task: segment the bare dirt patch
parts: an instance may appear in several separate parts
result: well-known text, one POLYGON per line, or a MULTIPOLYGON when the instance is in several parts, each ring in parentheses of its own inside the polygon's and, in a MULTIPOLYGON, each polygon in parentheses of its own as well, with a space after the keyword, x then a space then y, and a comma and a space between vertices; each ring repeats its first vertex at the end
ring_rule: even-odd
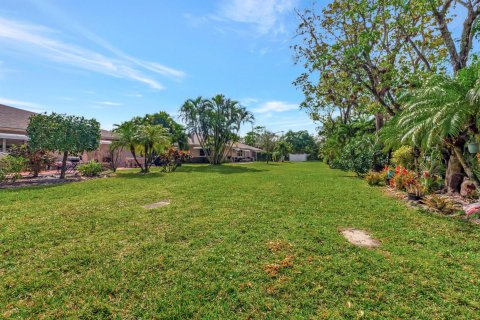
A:
POLYGON ((370 248, 375 248, 380 246, 380 242, 377 240, 371 237, 369 233, 364 230, 357 229, 353 228, 347 228, 349 229, 345 229, 341 230, 342 235, 351 243, 357 246, 365 247, 370 248))
POLYGON ((147 205, 142 206, 143 208, 148 209, 154 209, 163 207, 168 205, 171 203, 168 200, 164 200, 159 202, 147 205))

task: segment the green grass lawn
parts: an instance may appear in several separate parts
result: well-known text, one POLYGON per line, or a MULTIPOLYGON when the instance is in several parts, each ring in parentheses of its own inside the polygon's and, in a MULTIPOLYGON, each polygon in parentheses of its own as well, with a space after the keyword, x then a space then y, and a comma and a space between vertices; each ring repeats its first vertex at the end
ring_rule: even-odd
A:
POLYGON ((302 163, 225 165, 220 167, 188 165, 171 174, 154 173, 144 176, 131 171, 123 171, 116 177, 54 186, 0 191, 0 318, 161 318, 178 319, 183 318, 234 319, 240 318, 297 319, 311 318, 420 319, 480 319, 480 228, 467 222, 412 210, 403 203, 384 195, 382 189, 369 187, 365 182, 341 171, 331 170, 321 163, 302 163), (346 226, 367 229, 383 245, 376 249, 359 248, 348 243, 338 231, 346 226), (166 199, 172 201, 169 206, 148 211, 140 206, 166 199))

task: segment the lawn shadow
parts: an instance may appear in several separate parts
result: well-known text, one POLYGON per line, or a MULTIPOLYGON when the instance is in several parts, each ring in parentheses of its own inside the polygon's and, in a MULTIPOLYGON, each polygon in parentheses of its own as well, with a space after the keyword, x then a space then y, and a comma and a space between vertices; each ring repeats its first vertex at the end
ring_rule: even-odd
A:
POLYGON ((183 166, 177 169, 177 172, 191 173, 192 172, 212 173, 227 174, 236 174, 256 172, 265 172, 270 170, 253 168, 246 165, 245 166, 239 165, 189 165, 187 166, 183 166))
POLYGON ((122 178, 131 179, 150 179, 163 177, 166 174, 163 172, 159 172, 157 168, 153 168, 154 171, 147 174, 141 173, 137 171, 125 171, 118 174, 118 177, 122 178))

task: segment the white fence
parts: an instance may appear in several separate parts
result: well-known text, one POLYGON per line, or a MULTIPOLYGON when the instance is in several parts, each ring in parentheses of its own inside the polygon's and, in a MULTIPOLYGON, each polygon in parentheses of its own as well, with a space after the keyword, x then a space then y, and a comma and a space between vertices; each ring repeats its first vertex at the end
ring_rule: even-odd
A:
POLYGON ((302 162, 307 161, 307 154, 289 154, 289 161, 294 162, 302 162))

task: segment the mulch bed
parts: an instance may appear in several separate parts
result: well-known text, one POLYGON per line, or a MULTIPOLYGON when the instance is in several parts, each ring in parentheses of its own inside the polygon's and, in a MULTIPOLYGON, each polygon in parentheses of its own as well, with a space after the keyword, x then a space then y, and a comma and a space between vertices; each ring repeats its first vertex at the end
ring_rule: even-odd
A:
POLYGON ((84 177, 77 174, 67 175, 65 179, 59 179, 59 175, 41 175, 35 178, 31 177, 26 177, 19 179, 14 182, 4 182, 0 183, 0 189, 10 189, 28 187, 43 186, 50 185, 54 185, 81 181, 98 178, 105 178, 115 176, 115 174, 111 173, 107 173, 101 175, 97 177, 84 177))

